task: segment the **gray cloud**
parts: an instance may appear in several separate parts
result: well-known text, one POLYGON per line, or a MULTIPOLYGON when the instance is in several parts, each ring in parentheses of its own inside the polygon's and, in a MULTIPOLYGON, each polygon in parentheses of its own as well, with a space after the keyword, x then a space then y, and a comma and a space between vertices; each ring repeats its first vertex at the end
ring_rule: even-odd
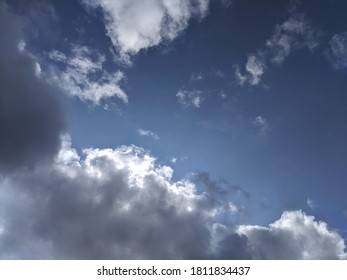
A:
POLYGON ((345 245, 344 241, 338 233, 330 230, 325 222, 316 221, 314 217, 306 214, 300 211, 292 211, 290 212, 284 212, 280 219, 269 225, 269 227, 251 226, 240 226, 238 232, 242 235, 246 236, 248 240, 248 250, 254 259, 344 259, 347 257, 345 249, 345 245))
POLYGON ((224 182, 213 182, 207 174, 200 174, 196 182, 185 179, 178 181, 172 181, 173 170, 169 167, 157 164, 155 158, 141 148, 133 146, 124 146, 113 149, 86 149, 82 158, 70 145, 69 139, 65 138, 53 164, 40 167, 32 171, 18 173, 13 176, 3 177, 0 182, 0 259, 44 259, 217 259, 300 258, 335 258, 344 257, 344 242, 338 234, 328 229, 325 223, 319 222, 301 212, 286 212, 279 220, 267 227, 247 225, 239 226, 229 219, 222 219, 227 215, 231 217, 239 214, 230 210, 230 202, 236 204, 233 200, 239 195, 247 197, 247 193, 237 187, 229 188, 224 182))
POLYGON ((22 20, 9 12, 6 5, 3 1, 0 5, 0 35, 3 39, 0 43, 0 128, 1 132, 0 137, 0 170, 10 170, 19 167, 33 167, 37 161, 50 159, 59 150, 60 142, 60 134, 65 128, 65 123, 61 106, 57 96, 56 89, 49 85, 39 77, 40 67, 34 58, 23 49, 23 36, 22 31, 24 24, 22 20))
POLYGON ((123 147, 113 150, 90 149, 85 151, 85 159, 81 160, 65 141, 64 147, 59 154, 54 166, 44 168, 36 173, 32 172, 1 181, 1 210, 2 232, 0 236, 1 258, 83 258, 132 258, 165 258, 206 258, 210 252, 209 247, 211 236, 210 230, 213 220, 215 206, 206 195, 196 193, 194 184, 185 180, 177 182, 171 182, 172 168, 155 164, 155 159, 139 147, 123 147))

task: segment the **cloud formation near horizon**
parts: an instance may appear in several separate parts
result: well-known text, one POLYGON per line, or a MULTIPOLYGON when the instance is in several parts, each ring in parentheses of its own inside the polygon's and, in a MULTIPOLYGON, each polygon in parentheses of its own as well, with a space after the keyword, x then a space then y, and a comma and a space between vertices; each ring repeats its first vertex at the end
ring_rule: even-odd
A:
POLYGON ((230 216, 237 215, 237 201, 232 201, 240 192, 239 188, 222 188, 208 178, 208 174, 203 174, 198 178, 199 188, 193 180, 184 179, 177 181, 172 180, 173 170, 170 166, 159 165, 154 157, 141 148, 134 146, 122 146, 115 149, 86 149, 82 158, 71 146, 69 138, 65 138, 53 165, 38 168, 35 172, 22 172, 12 176, 7 176, 0 181, 0 227, 0 259, 195 259, 227 258, 268 259, 326 259, 345 258, 345 244, 339 234, 329 229, 325 223, 317 221, 300 211, 285 212, 280 219, 267 227, 248 225, 239 225, 221 218, 225 214, 230 216))

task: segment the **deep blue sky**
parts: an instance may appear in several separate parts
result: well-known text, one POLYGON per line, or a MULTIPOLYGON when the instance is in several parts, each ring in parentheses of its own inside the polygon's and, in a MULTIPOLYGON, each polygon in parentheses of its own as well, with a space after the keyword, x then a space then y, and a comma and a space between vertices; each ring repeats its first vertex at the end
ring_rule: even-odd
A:
MULTIPOLYGON (((67 132, 71 135, 72 145, 79 152, 86 148, 111 148, 133 144, 149 151, 162 164, 171 166, 174 171, 173 181, 192 176, 192 172, 207 172, 213 181, 224 180, 252 195, 248 204, 244 223, 267 225, 275 220, 286 210, 302 210, 320 220, 324 220, 345 238, 347 237, 347 64, 347 2, 342 0, 276 1, 237 0, 231 1, 210 1, 206 11, 193 11, 171 39, 166 38, 165 30, 161 30, 159 41, 152 44, 146 43, 136 50, 116 40, 121 32, 109 33, 107 28, 117 23, 106 21, 107 7, 95 3, 104 1, 39 1, 29 9, 26 1, 7 1, 8 9, 25 18, 31 24, 24 28, 25 49, 40 63, 42 75, 49 79, 61 72, 70 75, 76 65, 69 65, 77 45, 87 47, 94 63, 99 55, 104 56, 102 70, 111 73, 122 71, 125 78, 115 82, 127 96, 128 104, 116 95, 96 101, 83 97, 84 91, 79 95, 68 92, 81 84, 62 86, 62 103, 67 125, 67 132), (65 54, 65 59, 56 53, 65 54)), ((90 70, 84 79, 101 80, 98 70, 90 70)), ((122 16, 110 15, 121 26, 122 16)))
MULTIPOLYGON (((255 86, 238 86, 234 76, 234 65, 245 63, 248 55, 260 49, 273 33, 276 26, 289 19, 291 6, 287 1, 235 1, 228 7, 213 2, 209 14, 200 22, 194 21, 179 37, 168 45, 162 45, 139 53, 131 67, 125 68, 126 80, 124 87, 129 96, 129 104, 125 105, 117 103, 121 112, 104 110, 100 107, 87 106, 78 100, 72 101, 70 107, 71 129, 74 146, 78 148, 90 147, 113 147, 124 144, 134 144, 148 149, 164 163, 170 164, 169 158, 187 158, 173 166, 178 179, 186 173, 198 170, 208 171, 215 178, 223 178, 253 193, 257 200, 265 200, 267 209, 261 211, 261 223, 269 222, 285 209, 303 209, 329 221, 333 226, 345 230, 346 218, 342 213, 346 207, 347 151, 347 91, 346 70, 333 68, 326 54, 332 36, 347 29, 347 22, 344 18, 347 4, 342 1, 310 1, 297 7, 298 13, 303 13, 317 33, 319 45, 312 52, 306 48, 293 50, 280 66, 269 66, 260 84, 255 86), (176 93, 181 89, 200 89, 205 99, 200 108, 185 108, 178 103, 176 93), (258 116, 265 118, 269 128, 263 135, 252 122, 258 116), (138 127, 153 131, 161 138, 157 141, 137 135, 138 127), (309 209, 306 203, 308 197, 317 203, 316 209, 309 209), (204 77, 201 81, 192 81, 192 74, 204 77), (216 76, 216 71, 222 71, 223 77, 216 76), (225 99, 220 97, 222 90, 226 95, 225 99)), ((79 39, 105 51, 109 46, 109 38, 96 34, 103 29, 98 18, 92 18, 89 30, 97 36, 79 39)), ((69 30, 61 29, 61 36, 73 42, 75 34, 69 30)), ((85 11, 72 3, 75 18, 85 15, 85 11)), ((69 8, 57 6, 57 11, 62 17, 69 8)), ((255 218, 259 224, 259 216, 255 218)))

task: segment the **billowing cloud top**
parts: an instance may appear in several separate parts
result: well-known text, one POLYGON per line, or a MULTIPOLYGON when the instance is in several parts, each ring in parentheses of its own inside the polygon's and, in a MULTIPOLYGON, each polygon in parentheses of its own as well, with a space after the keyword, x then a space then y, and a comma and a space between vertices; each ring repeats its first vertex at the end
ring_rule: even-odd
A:
POLYGON ((113 44, 118 51, 123 61, 128 62, 131 55, 135 55, 142 50, 158 45, 167 40, 172 40, 178 36, 187 26, 189 21, 192 17, 196 17, 200 18, 205 16, 208 10, 209 0, 143 0, 145 1, 129 0, 112 1, 102 0, 84 0, 84 3, 93 7, 101 7, 105 16, 105 23, 108 35, 111 39, 113 44))
MULTIPOLYGON (((199 181, 205 184, 205 188, 199 190, 195 182, 185 179, 176 182, 172 180, 173 171, 171 167, 157 164, 155 158, 143 149, 135 146, 123 146, 116 149, 86 149, 82 158, 71 146, 69 137, 65 137, 54 164, 42 167, 34 172, 27 172, 0 180, 0 258, 99 259, 198 259, 204 258, 297 259, 345 258, 345 244, 339 234, 328 229, 327 225, 299 211, 285 212, 279 220, 267 227, 234 224, 220 218, 225 214, 232 216, 237 215, 238 206, 231 202, 230 189, 228 195, 204 174, 199 175, 199 181)), ((240 191, 235 189, 234 196, 240 191)))

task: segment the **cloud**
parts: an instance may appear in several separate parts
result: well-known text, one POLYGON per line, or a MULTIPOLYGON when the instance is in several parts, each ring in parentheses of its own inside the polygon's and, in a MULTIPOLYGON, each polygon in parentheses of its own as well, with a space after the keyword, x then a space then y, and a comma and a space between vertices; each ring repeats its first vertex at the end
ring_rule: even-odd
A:
POLYGON ((211 253, 210 246, 215 215, 223 210, 218 201, 202 192, 198 192, 194 184, 189 180, 171 181, 173 170, 167 166, 158 165, 155 158, 141 148, 133 146, 122 146, 115 149, 86 149, 82 158, 70 147, 69 138, 65 139, 54 165, 43 167, 35 172, 22 173, 12 177, 2 178, 0 185, 0 219, 2 223, 2 231, 0 235, 0 258, 14 258, 95 259, 164 259, 168 258, 181 259, 208 258, 211 253))
POLYGON ((55 68, 49 73, 51 80, 59 85, 70 95, 75 96, 84 101, 98 105, 103 99, 107 99, 113 97, 117 97, 127 104, 128 100, 128 95, 120 88, 119 84, 124 78, 123 72, 119 71, 111 73, 105 70, 103 66, 105 59, 100 53, 85 46, 73 45, 70 57, 58 50, 54 50, 49 53, 49 58, 60 66, 60 69, 55 68))
POLYGON ((318 45, 316 32, 313 29, 303 14, 293 14, 290 18, 280 25, 277 26, 274 33, 271 37, 266 43, 266 47, 267 47, 270 54, 270 61, 275 64, 279 65, 283 63, 286 58, 292 51, 296 49, 300 49, 305 47, 312 50, 318 45))
POLYGON ((249 73, 249 77, 248 78, 251 85, 256 85, 260 82, 261 78, 264 73, 265 64, 264 63, 260 56, 250 55, 248 58, 247 62, 245 67, 247 72, 249 73))
POLYGON ((178 102, 182 104, 185 107, 189 107, 191 106, 199 109, 204 99, 201 95, 202 95, 202 92, 199 90, 190 90, 192 91, 186 90, 180 90, 176 95, 177 99, 178 97, 178 102))
POLYGON ((0 5, 0 35, 2 39, 0 45, 0 135, 0 166, 1 172, 12 170, 19 168, 31 168, 40 162, 45 162, 52 159, 60 146, 60 134, 66 130, 66 124, 60 100, 58 98, 58 90, 44 81, 40 76, 40 66, 33 56, 25 51, 25 47, 23 30, 24 26, 24 20, 9 12, 6 5, 3 1, 0 5))
POLYGON ((247 249, 254 259, 333 259, 346 258, 345 243, 339 234, 333 231, 329 230, 327 224, 320 221, 316 221, 314 217, 307 215, 301 211, 293 211, 289 212, 284 212, 280 219, 269 225, 269 227, 251 226, 243 225, 238 228, 238 233, 247 237, 247 249))
POLYGON ((105 1, 107 0, 84 0, 83 2, 88 6, 94 8, 100 7, 103 12, 107 34, 124 62, 130 63, 130 57, 146 49, 174 39, 187 27, 190 19, 195 17, 200 19, 204 17, 208 10, 209 0, 148 0, 143 1, 131 0, 105 1))
POLYGON ((256 127, 260 129, 260 131, 262 134, 266 134, 268 132, 269 126, 268 122, 267 121, 264 117, 260 116, 257 116, 253 121, 253 123, 256 127))
POLYGON ((138 130, 138 134, 142 136, 152 137, 153 139, 158 140, 160 139, 158 135, 155 133, 149 130, 139 129, 138 130))
POLYGON ((241 197, 250 202, 249 195, 240 188, 221 181, 214 181, 205 173, 198 173, 193 180, 184 179, 177 181, 172 180, 173 171, 171 167, 158 164, 155 157, 143 149, 135 146, 123 146, 113 149, 85 149, 81 157, 72 147, 69 137, 65 137, 53 164, 2 177, 0 181, 0 259, 216 259, 227 258, 231 259, 286 258, 333 258, 344 257, 344 240, 336 233, 328 229, 325 223, 319 222, 299 211, 285 212, 279 220, 267 227, 247 225, 237 226, 235 223, 240 210, 241 197))
POLYGON ((247 83, 252 86, 258 85, 261 81, 261 79, 269 65, 280 65, 284 63, 285 59, 289 56, 292 51, 304 48, 307 48, 311 51, 318 46, 317 34, 303 14, 295 13, 290 16, 286 21, 276 26, 274 32, 266 42, 264 47, 258 50, 257 54, 250 54, 245 65, 245 73, 243 74, 238 66, 235 66, 235 76, 238 83, 241 86, 247 83))
POLYGON ((316 204, 312 199, 308 198, 307 198, 306 202, 309 208, 311 209, 315 209, 316 208, 316 204))
POLYGON ((202 73, 192 73, 190 77, 190 81, 194 82, 195 81, 202 81, 204 79, 204 75, 203 77, 202 73))
POLYGON ((347 68, 347 32, 344 33, 336 34, 332 37, 332 38, 329 43, 330 44, 329 57, 332 64, 335 69, 342 69, 347 68))

